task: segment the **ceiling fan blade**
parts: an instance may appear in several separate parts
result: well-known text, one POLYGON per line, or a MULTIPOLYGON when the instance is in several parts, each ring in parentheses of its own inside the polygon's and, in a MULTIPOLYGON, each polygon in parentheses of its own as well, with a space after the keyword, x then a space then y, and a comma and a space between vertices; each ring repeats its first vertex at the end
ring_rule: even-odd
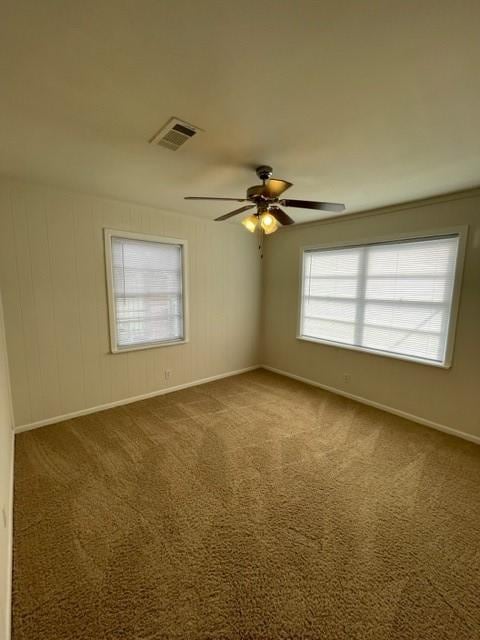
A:
POLYGON ((283 225, 289 225, 294 224, 295 221, 289 216, 280 208, 275 206, 270 206, 269 211, 277 221, 283 225))
POLYGON ((298 200, 284 199, 280 201, 281 205, 289 207, 294 207, 308 209, 323 210, 328 211, 343 212, 345 209, 345 205, 340 203, 320 202, 311 201, 303 200, 298 200))
POLYGON ((292 186, 292 183, 282 180, 271 178, 265 182, 265 184, 263 187, 263 195, 270 198, 276 198, 280 196, 283 192, 292 186))
POLYGON ((229 201, 244 202, 248 200, 244 198, 234 198, 212 197, 184 197, 184 199, 189 200, 210 200, 225 201, 229 201))
POLYGON ((228 213, 221 216, 215 219, 215 221, 222 221, 241 213, 250 209, 254 208, 254 205, 247 205, 228 213))

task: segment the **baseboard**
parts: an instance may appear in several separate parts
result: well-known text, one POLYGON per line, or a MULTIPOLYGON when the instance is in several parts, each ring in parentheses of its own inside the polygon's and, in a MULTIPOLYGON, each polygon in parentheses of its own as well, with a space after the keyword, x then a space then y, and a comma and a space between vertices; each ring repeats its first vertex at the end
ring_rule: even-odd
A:
POLYGON ((7 600, 5 604, 6 619, 5 640, 11 640, 12 601, 13 581, 13 517, 14 495, 14 462, 15 458, 14 453, 15 441, 14 434, 12 431, 11 454, 11 470, 10 475, 8 524, 7 541, 8 556, 7 571, 7 600))
MULTIPOLYGON (((209 382, 251 371, 259 368, 263 368, 273 372, 325 390, 361 403, 387 412, 431 428, 447 433, 480 445, 480 436, 476 436, 404 411, 391 407, 322 383, 279 369, 265 365, 257 365, 200 379, 140 395, 108 403, 34 422, 16 427, 14 431, 16 434, 85 415, 132 403, 138 401, 170 393, 209 382)), ((12 486, 13 484, 13 464, 12 466, 12 486)))
POLYGON ((261 365, 264 369, 322 389, 384 411, 423 425, 480 445, 480 437, 441 424, 374 401, 349 393, 337 388, 322 384, 307 378, 282 370, 266 365, 261 365))
POLYGON ((216 375, 182 384, 165 388, 144 394, 92 407, 30 423, 18 426, 14 430, 16 434, 71 419, 77 417, 101 411, 166 394, 225 378, 244 373, 260 368, 262 365, 256 365, 216 375))

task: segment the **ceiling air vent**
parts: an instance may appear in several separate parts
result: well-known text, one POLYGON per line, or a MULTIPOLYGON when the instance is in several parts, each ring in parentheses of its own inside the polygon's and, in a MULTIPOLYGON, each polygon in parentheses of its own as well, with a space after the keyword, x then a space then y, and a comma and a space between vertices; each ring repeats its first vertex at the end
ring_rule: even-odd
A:
POLYGON ((188 123, 172 117, 167 123, 150 141, 150 143, 165 147, 171 150, 175 151, 195 135, 202 130, 188 123))

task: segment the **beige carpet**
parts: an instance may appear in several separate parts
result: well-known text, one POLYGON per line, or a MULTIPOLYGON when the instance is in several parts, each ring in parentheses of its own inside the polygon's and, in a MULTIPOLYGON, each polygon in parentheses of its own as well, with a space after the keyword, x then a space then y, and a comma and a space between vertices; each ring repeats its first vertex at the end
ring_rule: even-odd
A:
POLYGON ((480 447, 262 370, 25 433, 17 437, 15 499, 14 640, 232 639, 417 640, 473 640, 480 637, 480 447))

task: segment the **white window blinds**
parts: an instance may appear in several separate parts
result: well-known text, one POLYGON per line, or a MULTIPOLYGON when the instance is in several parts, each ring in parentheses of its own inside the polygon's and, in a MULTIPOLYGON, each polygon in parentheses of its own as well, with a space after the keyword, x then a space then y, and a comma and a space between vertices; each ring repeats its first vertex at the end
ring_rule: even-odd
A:
POLYGON ((116 350, 180 341, 184 340, 183 287, 183 245, 166 242, 141 240, 130 237, 111 236, 112 304, 114 317, 116 340, 116 350))
POLYGON ((443 364, 445 360, 459 241, 458 235, 447 236, 329 249, 304 251, 302 302, 300 329, 301 336, 365 349, 443 364))

